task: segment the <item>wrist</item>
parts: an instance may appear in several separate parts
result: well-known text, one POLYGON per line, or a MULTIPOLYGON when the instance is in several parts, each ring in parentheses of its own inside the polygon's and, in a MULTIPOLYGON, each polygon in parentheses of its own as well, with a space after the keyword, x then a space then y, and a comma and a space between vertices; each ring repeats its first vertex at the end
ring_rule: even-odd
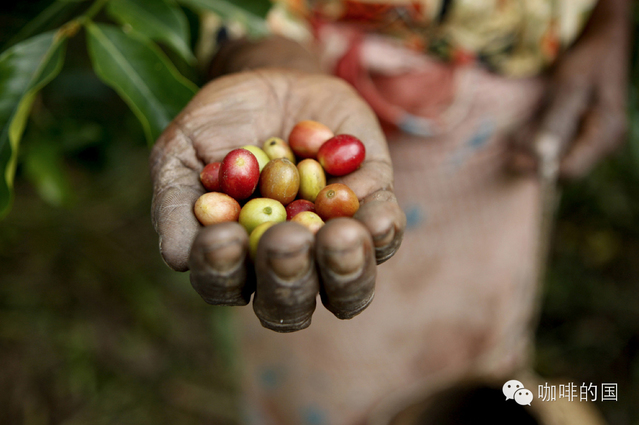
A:
POLYGON ((213 79, 222 75, 260 68, 281 68, 297 70, 312 73, 323 73, 316 55, 308 48, 292 40, 278 36, 272 36, 255 42, 243 39, 228 41, 222 44, 213 59, 209 71, 209 78, 213 79))

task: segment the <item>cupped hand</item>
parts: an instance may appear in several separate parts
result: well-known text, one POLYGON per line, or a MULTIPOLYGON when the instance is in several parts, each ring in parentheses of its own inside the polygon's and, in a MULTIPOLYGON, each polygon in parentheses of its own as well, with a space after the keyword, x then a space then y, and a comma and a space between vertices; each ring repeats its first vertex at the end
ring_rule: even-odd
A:
POLYGON ((518 171, 530 171, 538 169, 541 157, 548 154, 559 156, 559 177, 567 179, 582 178, 601 160, 619 148, 623 142, 626 129, 627 74, 629 53, 628 17, 623 12, 624 0, 602 1, 593 12, 591 20, 576 44, 561 56, 551 73, 546 98, 539 111, 537 119, 515 134, 512 166, 518 171))
POLYGON ((263 69, 234 74, 214 80, 203 88, 162 134, 153 149, 150 161, 154 189, 152 219, 160 241, 160 251, 165 262, 174 270, 191 272, 191 284, 207 303, 222 305, 246 305, 254 291, 253 308, 264 327, 281 332, 296 331, 309 326, 319 291, 324 306, 339 318, 351 318, 370 304, 374 293, 376 265, 391 257, 400 245, 406 219, 393 194, 392 167, 384 136, 372 111, 346 83, 329 76, 277 69, 263 69), (303 226, 289 222, 273 226, 261 237, 254 265, 248 258, 248 235, 242 226, 234 222, 202 227, 193 213, 193 204, 204 191, 198 175, 206 163, 221 161, 230 150, 249 144, 260 146, 267 139, 274 136, 286 139, 294 124, 306 118, 322 122, 338 134, 351 134, 361 139, 366 147, 366 158, 361 168, 347 176, 334 180, 347 184, 358 196, 361 206, 355 217, 330 220, 315 237, 303 226))

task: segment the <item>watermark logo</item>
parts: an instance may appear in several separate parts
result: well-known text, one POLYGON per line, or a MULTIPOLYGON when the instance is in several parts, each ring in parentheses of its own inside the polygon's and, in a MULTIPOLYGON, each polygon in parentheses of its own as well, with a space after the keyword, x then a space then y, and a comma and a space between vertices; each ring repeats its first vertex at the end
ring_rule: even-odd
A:
MULTIPOLYGON (((584 382, 580 385, 570 382, 558 385, 546 383, 538 385, 538 391, 537 398, 543 402, 554 402, 561 399, 565 399, 570 402, 575 401, 583 402, 614 401, 618 401, 618 387, 617 383, 603 383, 599 385, 584 382)), ((517 380, 509 380, 502 386, 502 391, 506 398, 506 401, 513 400, 520 405, 526 405, 530 406, 534 397, 533 392, 525 388, 522 382, 517 380)))
POLYGON ((542 401, 548 401, 552 402, 558 399, 566 399, 569 401, 589 402, 606 401, 617 401, 617 383, 601 383, 601 392, 598 392, 598 386, 592 383, 583 383, 579 386, 571 382, 566 384, 554 385, 550 385, 547 383, 538 386, 538 398, 542 401))
POLYGON ((533 399, 533 393, 525 388, 520 390, 515 393, 515 401, 520 405, 526 405, 530 406, 530 404, 533 399))
POLYGON ((617 383, 602 383, 602 393, 601 397, 602 401, 617 401, 617 383))
POLYGON ((503 385, 502 390, 503 394, 506 396, 506 400, 514 399, 519 405, 529 405, 533 399, 533 393, 525 388, 524 387, 523 383, 517 380, 509 380, 503 385))

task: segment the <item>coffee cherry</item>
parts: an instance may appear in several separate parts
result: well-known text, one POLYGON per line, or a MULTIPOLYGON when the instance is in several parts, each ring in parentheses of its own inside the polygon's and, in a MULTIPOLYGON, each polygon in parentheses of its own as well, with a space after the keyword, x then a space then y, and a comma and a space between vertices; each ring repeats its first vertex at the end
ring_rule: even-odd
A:
POLYGON ((250 258, 254 261, 256 257, 257 249, 259 241, 264 233, 271 227, 278 223, 271 221, 265 222, 259 225, 250 233, 249 240, 249 252, 250 258))
POLYGON ((234 199, 226 194, 217 192, 208 192, 199 197, 194 206, 194 213, 196 217, 202 225, 206 226, 229 221, 237 221, 241 210, 239 203, 234 199))
POLYGON ((309 211, 304 211, 306 212, 301 212, 293 217, 290 221, 294 222, 298 222, 306 227, 314 234, 325 224, 323 220, 316 213, 309 211))
POLYGON ((270 161, 265 167, 261 174, 259 183, 261 196, 277 200, 284 205, 286 205, 294 200, 298 192, 300 185, 300 178, 299 173, 295 165, 285 158, 277 158, 270 161))
POLYGON ((200 174, 200 179, 203 185, 207 191, 212 192, 218 192, 221 190, 220 186, 219 175, 219 171, 221 164, 220 162, 214 162, 206 165, 200 174))
POLYGON ((246 229, 249 234, 259 225, 268 221, 279 222, 286 221, 286 211, 284 207, 279 201, 267 198, 256 198, 247 202, 241 210, 239 214, 239 223, 246 229))
POLYGON ((303 159, 297 166, 300 177, 299 197, 309 201, 314 202, 318 194, 326 185, 326 177, 323 169, 319 162, 318 162, 313 159, 303 159))
POLYGON ((325 142, 320 148, 317 157, 319 162, 326 172, 334 176, 343 176, 357 170, 365 158, 365 147, 361 141, 355 137, 347 134, 342 134, 334 137, 325 142))
POLYGON ((282 158, 286 158, 294 164, 296 163, 295 155, 288 145, 281 138, 273 137, 265 141, 262 150, 267 154, 270 159, 282 158))
POLYGON ((220 169, 220 186, 223 192, 237 200, 242 200, 251 196, 258 183, 260 174, 258 161, 252 153, 245 149, 235 149, 228 153, 222 162, 220 169))
POLYGON ((261 172, 266 164, 271 160, 264 151, 258 147, 253 145, 246 145, 241 148, 247 150, 251 152, 256 158, 258 162, 259 166, 259 170, 261 174, 261 172))
POLYGON ((301 212, 308 211, 315 212, 315 207, 314 203, 303 199, 299 199, 292 202, 286 206, 287 220, 291 220, 294 216, 301 212))
POLYGON ((317 214, 325 221, 338 217, 351 217, 356 213, 359 208, 359 201, 355 193, 346 185, 339 183, 327 185, 318 195, 315 202, 315 209, 317 214))
POLYGON ((296 124, 291 131, 288 138, 288 142, 290 147, 297 156, 303 158, 316 158, 321 145, 326 141, 334 136, 333 132, 325 125, 315 121, 307 120, 296 124))

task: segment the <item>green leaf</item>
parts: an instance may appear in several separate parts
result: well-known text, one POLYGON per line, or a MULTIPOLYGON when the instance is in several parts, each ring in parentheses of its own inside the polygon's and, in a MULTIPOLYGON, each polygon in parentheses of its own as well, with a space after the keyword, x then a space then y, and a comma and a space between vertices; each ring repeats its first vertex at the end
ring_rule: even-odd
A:
POLYGON ((30 180, 43 200, 51 205, 58 207, 70 204, 73 197, 73 192, 65 169, 60 145, 54 143, 50 140, 41 139, 33 144, 29 142, 27 151, 24 158, 24 169, 26 177, 30 180))
POLYGON ((257 36, 262 36, 268 34, 268 29, 264 17, 238 6, 234 3, 224 0, 179 0, 181 4, 191 7, 197 10, 202 10, 211 11, 228 20, 235 20, 243 24, 246 28, 250 35, 257 36))
POLYGON ((61 25, 68 20, 71 15, 78 9, 78 3, 72 3, 68 1, 58 0, 52 3, 34 18, 20 29, 3 47, 3 49, 9 47, 34 35, 41 33, 47 29, 55 28, 61 25))
POLYGON ((63 63, 66 44, 66 37, 60 36, 55 32, 48 32, 24 41, 11 47, 0 56, 0 170, 2 174, 0 178, 0 218, 8 213, 12 200, 13 181, 15 173, 17 155, 19 143, 34 99, 38 91, 59 73, 63 63))
POLYGON ((156 45, 134 33, 127 34, 118 28, 110 25, 98 24, 88 21, 87 26, 87 34, 88 48, 95 72, 106 84, 112 87, 129 106, 140 120, 149 144, 153 144, 167 125, 183 108, 197 91, 197 87, 181 75, 156 45))
POLYGON ((170 5, 163 0, 111 0, 108 4, 107 11, 115 20, 124 25, 128 25, 141 34, 153 40, 164 43, 180 54, 185 61, 192 64, 196 61, 190 47, 188 22, 182 10, 175 6, 170 5))
POLYGON ((268 0, 233 0, 232 4, 250 13, 262 18, 265 18, 272 6, 272 2, 268 0))

